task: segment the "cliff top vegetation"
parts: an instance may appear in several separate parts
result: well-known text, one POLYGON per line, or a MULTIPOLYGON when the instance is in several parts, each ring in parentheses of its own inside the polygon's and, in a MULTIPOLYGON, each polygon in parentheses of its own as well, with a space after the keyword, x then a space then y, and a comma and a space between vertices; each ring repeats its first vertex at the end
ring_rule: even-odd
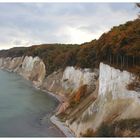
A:
POLYGON ((98 67, 100 62, 103 62, 113 66, 122 70, 126 70, 137 74, 140 75, 140 19, 135 19, 134 21, 130 21, 124 24, 117 26, 113 27, 110 31, 103 34, 102 35, 98 40, 93 40, 90 42, 84 43, 80 45, 74 44, 48 44, 34 45, 30 47, 18 47, 7 50, 4 50, 0 51, 0 57, 15 57, 24 56, 26 55, 36 57, 34 56, 39 56, 44 62, 46 66, 47 75, 59 69, 60 68, 64 68, 67 66, 75 66, 83 68, 93 68, 98 67))

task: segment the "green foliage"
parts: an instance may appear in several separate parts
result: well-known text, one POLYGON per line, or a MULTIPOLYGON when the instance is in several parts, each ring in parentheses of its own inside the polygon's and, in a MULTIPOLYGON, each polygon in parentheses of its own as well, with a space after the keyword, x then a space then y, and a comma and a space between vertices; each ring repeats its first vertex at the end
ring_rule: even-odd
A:
POLYGON ((94 68, 96 63, 95 63, 97 58, 96 57, 96 50, 95 52, 94 48, 81 48, 77 55, 77 65, 82 68, 94 68))

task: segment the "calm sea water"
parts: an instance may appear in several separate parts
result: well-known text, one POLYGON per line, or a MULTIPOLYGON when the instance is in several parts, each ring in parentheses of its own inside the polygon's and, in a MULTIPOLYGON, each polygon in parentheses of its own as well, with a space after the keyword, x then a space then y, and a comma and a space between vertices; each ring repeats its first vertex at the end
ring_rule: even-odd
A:
POLYGON ((25 80, 21 77, 15 74, 0 70, 0 137, 51 137, 55 137, 64 136, 61 131, 52 124, 49 119, 58 104, 58 101, 45 93, 35 89, 32 87, 31 83, 25 80))

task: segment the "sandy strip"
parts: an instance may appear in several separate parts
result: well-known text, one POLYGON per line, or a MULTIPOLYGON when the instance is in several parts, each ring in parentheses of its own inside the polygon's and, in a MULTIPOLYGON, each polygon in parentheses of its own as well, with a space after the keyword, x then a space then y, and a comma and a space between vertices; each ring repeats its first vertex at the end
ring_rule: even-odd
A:
POLYGON ((52 123, 58 127, 65 135, 67 137, 75 137, 74 133, 65 125, 66 124, 60 121, 59 120, 54 114, 50 119, 52 123))
MULTIPOLYGON (((65 123, 60 121, 59 118, 54 115, 50 118, 50 121, 62 131, 66 137, 75 137, 74 133, 67 127, 65 123)), ((54 97, 59 101, 59 104, 55 112, 57 112, 59 108, 60 107, 62 102, 64 101, 63 97, 59 96, 60 95, 53 94, 53 93, 46 90, 42 90, 45 92, 48 94, 49 94, 54 97)))

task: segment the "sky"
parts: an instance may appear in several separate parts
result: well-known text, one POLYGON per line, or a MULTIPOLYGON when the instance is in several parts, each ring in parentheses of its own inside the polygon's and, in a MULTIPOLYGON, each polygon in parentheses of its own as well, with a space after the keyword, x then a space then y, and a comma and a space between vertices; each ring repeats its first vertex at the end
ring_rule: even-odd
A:
POLYGON ((108 31, 114 26, 125 23, 126 21, 133 20, 137 18, 138 10, 134 3, 0 3, 0 49, 7 49, 12 47, 29 46, 34 44, 55 43, 64 43, 79 44, 90 41, 94 39, 98 39, 101 35, 103 33, 108 31))

